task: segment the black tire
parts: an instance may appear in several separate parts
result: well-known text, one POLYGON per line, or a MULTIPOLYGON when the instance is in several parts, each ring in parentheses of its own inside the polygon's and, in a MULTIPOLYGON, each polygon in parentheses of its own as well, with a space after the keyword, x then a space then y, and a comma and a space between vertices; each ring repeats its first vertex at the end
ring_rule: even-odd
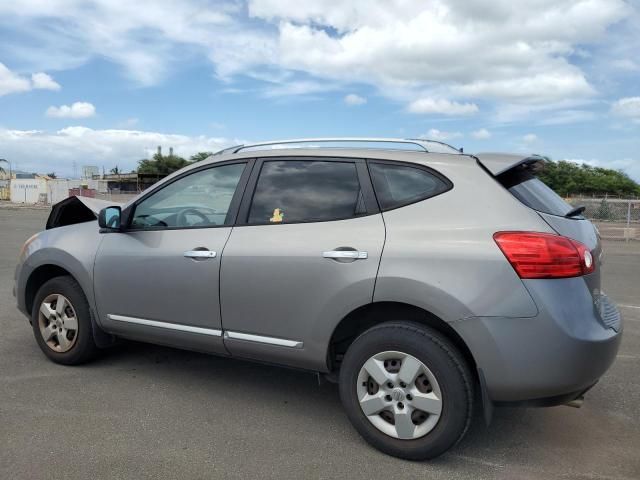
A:
POLYGON ((47 281, 37 292, 32 308, 31 321, 35 338, 40 348, 49 359, 56 363, 67 365, 76 365, 84 363, 92 359, 98 354, 99 350, 94 341, 90 308, 86 298, 79 284, 71 276, 60 276, 47 281), (40 330, 40 307, 42 303, 49 295, 63 295, 72 305, 78 325, 74 345, 66 352, 57 352, 49 346, 43 337, 40 330))
POLYGON ((362 437, 377 449, 392 456, 410 460, 424 460, 433 458, 445 452, 462 439, 470 424, 473 412, 474 401, 472 376, 463 357, 452 343, 442 334, 428 327, 419 324, 407 322, 389 322, 375 326, 361 334, 350 346, 346 353, 341 366, 339 384, 340 394, 343 405, 350 420, 362 437), (442 394, 442 411, 437 424, 425 436, 415 439, 400 439, 387 435, 373 425, 363 412, 358 399, 357 389, 359 372, 366 361, 374 355, 386 351, 398 351, 411 355, 423 363, 434 374, 442 394))

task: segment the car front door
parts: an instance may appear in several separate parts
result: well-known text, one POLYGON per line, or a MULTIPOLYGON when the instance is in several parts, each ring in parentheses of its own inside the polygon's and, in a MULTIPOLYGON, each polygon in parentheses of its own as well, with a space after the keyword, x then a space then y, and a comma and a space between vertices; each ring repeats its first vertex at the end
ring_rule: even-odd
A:
POLYGON ((97 254, 94 269, 94 284, 96 303, 100 322, 106 330, 129 338, 220 353, 225 353, 222 337, 219 298, 219 270, 221 254, 230 234, 241 195, 239 186, 247 182, 248 170, 246 161, 197 169, 159 187, 134 205, 124 232, 105 233, 97 254))
POLYGON ((232 231, 224 253, 221 270, 221 302, 225 344, 232 355, 247 357, 321 370, 326 367, 326 349, 333 327, 350 311, 371 301, 385 233, 383 221, 377 206, 364 160, 313 158, 270 158, 257 161, 247 187, 247 192, 241 206, 237 225, 232 231))

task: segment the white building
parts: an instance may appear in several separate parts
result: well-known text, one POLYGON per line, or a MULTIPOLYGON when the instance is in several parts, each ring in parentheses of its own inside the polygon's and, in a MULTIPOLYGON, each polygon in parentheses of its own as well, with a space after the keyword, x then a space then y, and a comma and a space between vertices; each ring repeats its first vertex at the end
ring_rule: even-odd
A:
POLYGON ((36 176, 36 178, 22 179, 15 179, 11 180, 10 196, 10 201, 14 203, 37 204, 35 203, 50 204, 54 204, 68 198, 70 189, 84 189, 95 190, 96 196, 104 196, 108 193, 107 186, 107 182, 102 180, 84 180, 52 179, 47 176, 36 176))
POLYGON ((48 177, 44 176, 45 177, 40 177, 24 179, 12 179, 10 183, 10 201, 14 203, 25 203, 30 204, 41 203, 45 203, 47 198, 47 183, 48 177))

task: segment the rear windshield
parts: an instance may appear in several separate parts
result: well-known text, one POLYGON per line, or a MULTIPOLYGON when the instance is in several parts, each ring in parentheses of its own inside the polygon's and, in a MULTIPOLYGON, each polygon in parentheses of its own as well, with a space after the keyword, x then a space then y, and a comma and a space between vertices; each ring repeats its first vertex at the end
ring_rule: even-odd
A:
POLYGON ((563 217, 574 208, 566 202, 549 187, 540 180, 525 166, 521 166, 510 170, 502 174, 497 177, 498 181, 506 188, 520 201, 524 204, 533 209, 540 212, 563 217))

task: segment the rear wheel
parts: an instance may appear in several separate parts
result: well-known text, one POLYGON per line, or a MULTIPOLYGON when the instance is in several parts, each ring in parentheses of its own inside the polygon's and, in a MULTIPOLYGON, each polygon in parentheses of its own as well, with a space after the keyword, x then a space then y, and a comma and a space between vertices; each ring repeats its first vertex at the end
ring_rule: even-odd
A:
POLYGON ((342 363, 340 375, 340 393, 343 404, 351 421, 360 434, 371 444, 385 453, 406 459, 417 460, 432 458, 444 452, 461 439, 470 424, 473 405, 473 397, 471 376, 463 358, 454 346, 440 333, 422 325, 400 322, 377 325, 360 335, 349 348, 342 363))
POLYGON ((37 343, 45 355, 56 363, 71 365, 83 363, 93 358, 98 352, 93 336, 90 308, 82 290, 79 285, 72 277, 55 277, 48 281, 37 291, 32 311, 32 326, 37 343))

